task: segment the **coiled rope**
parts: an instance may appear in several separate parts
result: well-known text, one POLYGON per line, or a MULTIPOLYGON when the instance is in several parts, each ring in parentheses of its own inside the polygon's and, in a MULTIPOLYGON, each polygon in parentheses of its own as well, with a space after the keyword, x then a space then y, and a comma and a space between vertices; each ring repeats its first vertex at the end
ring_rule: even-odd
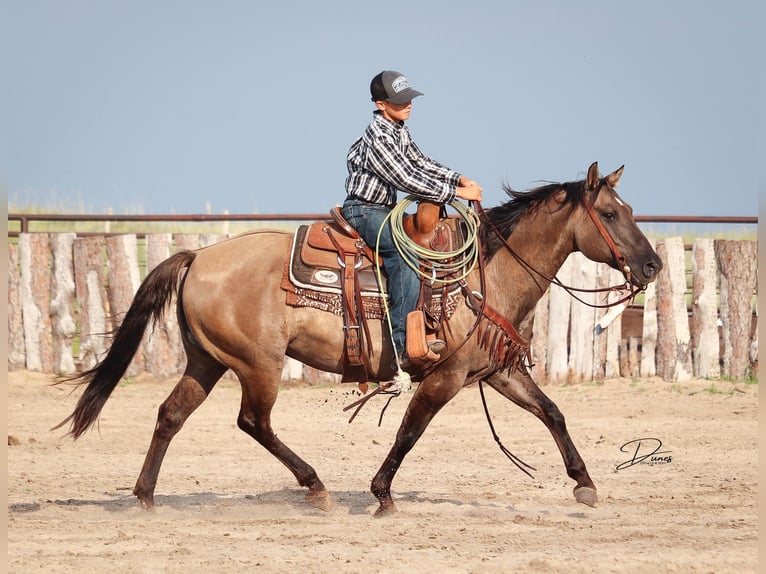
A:
MULTIPOLYGON (((478 240, 479 217, 477 213, 458 200, 448 203, 462 219, 466 227, 466 237, 464 243, 453 251, 435 251, 422 246, 413 241, 406 233, 403 226, 406 209, 418 200, 415 196, 409 195, 395 206, 388 215, 394 243, 402 259, 419 275, 432 284, 441 284, 446 285, 459 282, 469 274, 477 264, 479 255, 478 240)), ((379 232, 376 247, 376 255, 380 239, 379 232)))
MULTIPOLYGON (((380 292, 385 293, 384 289, 379 255, 380 239, 387 222, 390 222, 393 241, 400 255, 407 265, 419 275, 432 284, 447 285, 461 281, 474 269, 478 262, 479 254, 478 239, 479 217, 477 213, 459 201, 454 199, 449 204, 464 221, 466 228, 465 240, 462 246, 452 251, 436 251, 423 247, 412 240, 404 230, 403 225, 406 209, 418 200, 415 195, 409 195, 395 206, 386 217, 378 232, 375 249, 376 257, 376 276, 380 292), (439 272, 443 272, 441 277, 438 276, 439 272)), ((387 297, 383 296, 382 300, 389 330, 393 334, 387 297)), ((401 371, 398 354, 404 349, 394 349, 398 369, 397 377, 410 377, 401 371)), ((409 382, 402 381, 402 386, 408 386, 409 382)))

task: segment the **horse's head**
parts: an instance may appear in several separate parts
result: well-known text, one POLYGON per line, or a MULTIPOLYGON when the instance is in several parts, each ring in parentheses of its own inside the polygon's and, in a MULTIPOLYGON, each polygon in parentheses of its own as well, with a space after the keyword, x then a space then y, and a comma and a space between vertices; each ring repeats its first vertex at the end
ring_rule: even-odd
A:
POLYGON ((592 260, 606 263, 625 274, 626 278, 636 286, 643 287, 655 280, 662 266, 662 262, 646 237, 634 221, 632 208, 615 191, 623 172, 623 166, 603 178, 599 176, 598 163, 594 162, 590 167, 584 185, 583 205, 587 214, 574 231, 576 248, 592 260))

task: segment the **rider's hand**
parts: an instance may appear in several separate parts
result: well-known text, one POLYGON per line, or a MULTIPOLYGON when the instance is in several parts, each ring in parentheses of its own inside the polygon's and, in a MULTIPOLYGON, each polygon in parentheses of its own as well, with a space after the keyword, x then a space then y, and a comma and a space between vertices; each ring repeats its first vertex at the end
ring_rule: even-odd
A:
MULTIPOLYGON (((482 197, 482 188, 474 181, 465 179, 467 185, 462 185, 456 188, 456 194, 459 198, 471 201, 481 201, 482 197)), ((463 183, 463 179, 461 176, 461 184, 463 183)))

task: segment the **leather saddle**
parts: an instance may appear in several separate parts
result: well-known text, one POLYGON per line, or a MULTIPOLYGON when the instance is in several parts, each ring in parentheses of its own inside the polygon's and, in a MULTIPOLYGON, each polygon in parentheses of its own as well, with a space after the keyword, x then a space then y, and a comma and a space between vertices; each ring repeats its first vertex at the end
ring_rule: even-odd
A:
MULTIPOLYGON (((354 381, 362 383, 368 380, 369 358, 366 349, 372 349, 370 336, 364 316, 362 297, 367 296, 385 297, 385 276, 383 272, 383 292, 379 286, 376 271, 376 255, 359 234, 344 218, 338 206, 330 211, 331 221, 323 221, 299 226, 296 232, 289 268, 290 283, 300 288, 328 293, 339 293, 342 301, 344 329, 343 381, 354 381)), ((417 214, 405 216, 402 224, 405 231, 414 242, 433 251, 446 252, 458 249, 466 239, 460 219, 445 217, 441 207, 434 203, 423 202, 419 205, 417 214)), ((430 303, 433 294, 423 281, 421 292, 421 304, 425 299, 430 303)))
MULTIPOLYGON (((300 287, 336 293, 343 288, 342 277, 349 263, 353 264, 362 294, 383 296, 375 274, 376 260, 382 264, 371 247, 367 245, 356 230, 343 217, 338 206, 330 211, 331 220, 299 226, 293 248, 291 267, 291 281, 300 287)), ((439 207, 434 204, 422 203, 418 214, 405 216, 403 227, 408 236, 419 245, 437 252, 448 252, 459 248, 465 240, 465 233, 459 220, 454 218, 434 218, 433 214, 429 213, 430 221, 420 215, 424 205, 439 207)), ((382 279, 385 286, 385 273, 382 279)))

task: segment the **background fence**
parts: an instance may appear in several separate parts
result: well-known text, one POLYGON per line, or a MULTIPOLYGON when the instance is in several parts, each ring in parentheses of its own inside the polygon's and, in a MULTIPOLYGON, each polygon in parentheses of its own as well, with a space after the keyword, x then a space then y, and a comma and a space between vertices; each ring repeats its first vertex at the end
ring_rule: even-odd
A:
MULTIPOLYGON (((680 236, 657 240, 655 246, 666 267, 640 300, 622 314, 581 304, 554 285, 536 307, 532 341, 533 373, 539 382, 585 381, 616 377, 659 377, 670 382, 694 377, 744 379, 757 373, 756 241, 698 238, 686 246, 680 236)), ((196 249, 223 239, 226 234, 200 233, 183 234, 157 233, 110 234, 102 232, 28 232, 29 220, 17 231, 8 232, 18 238, 9 242, 9 289, 8 294, 9 370, 26 369, 54 374, 68 374, 94 365, 108 348, 108 333, 126 312, 143 276, 178 249, 196 249)), ((127 376, 148 372, 159 378, 179 376, 185 364, 174 312, 168 312, 163 323, 147 334, 127 376)), ((588 289, 621 283, 620 273, 573 253, 557 275, 563 283, 588 289)), ((335 376, 323 374, 288 359, 282 378, 324 379, 338 380, 335 376)), ((269 220, 321 220, 322 214, 263 216, 269 220)), ((116 216, 115 220, 170 221, 179 216, 116 216)), ((237 219, 236 216, 200 216, 193 221, 237 219)), ((754 223, 743 218, 728 218, 735 222, 754 223)), ((592 303, 604 303, 586 294, 592 303)), ((241 219, 258 220, 251 215, 241 219)))

